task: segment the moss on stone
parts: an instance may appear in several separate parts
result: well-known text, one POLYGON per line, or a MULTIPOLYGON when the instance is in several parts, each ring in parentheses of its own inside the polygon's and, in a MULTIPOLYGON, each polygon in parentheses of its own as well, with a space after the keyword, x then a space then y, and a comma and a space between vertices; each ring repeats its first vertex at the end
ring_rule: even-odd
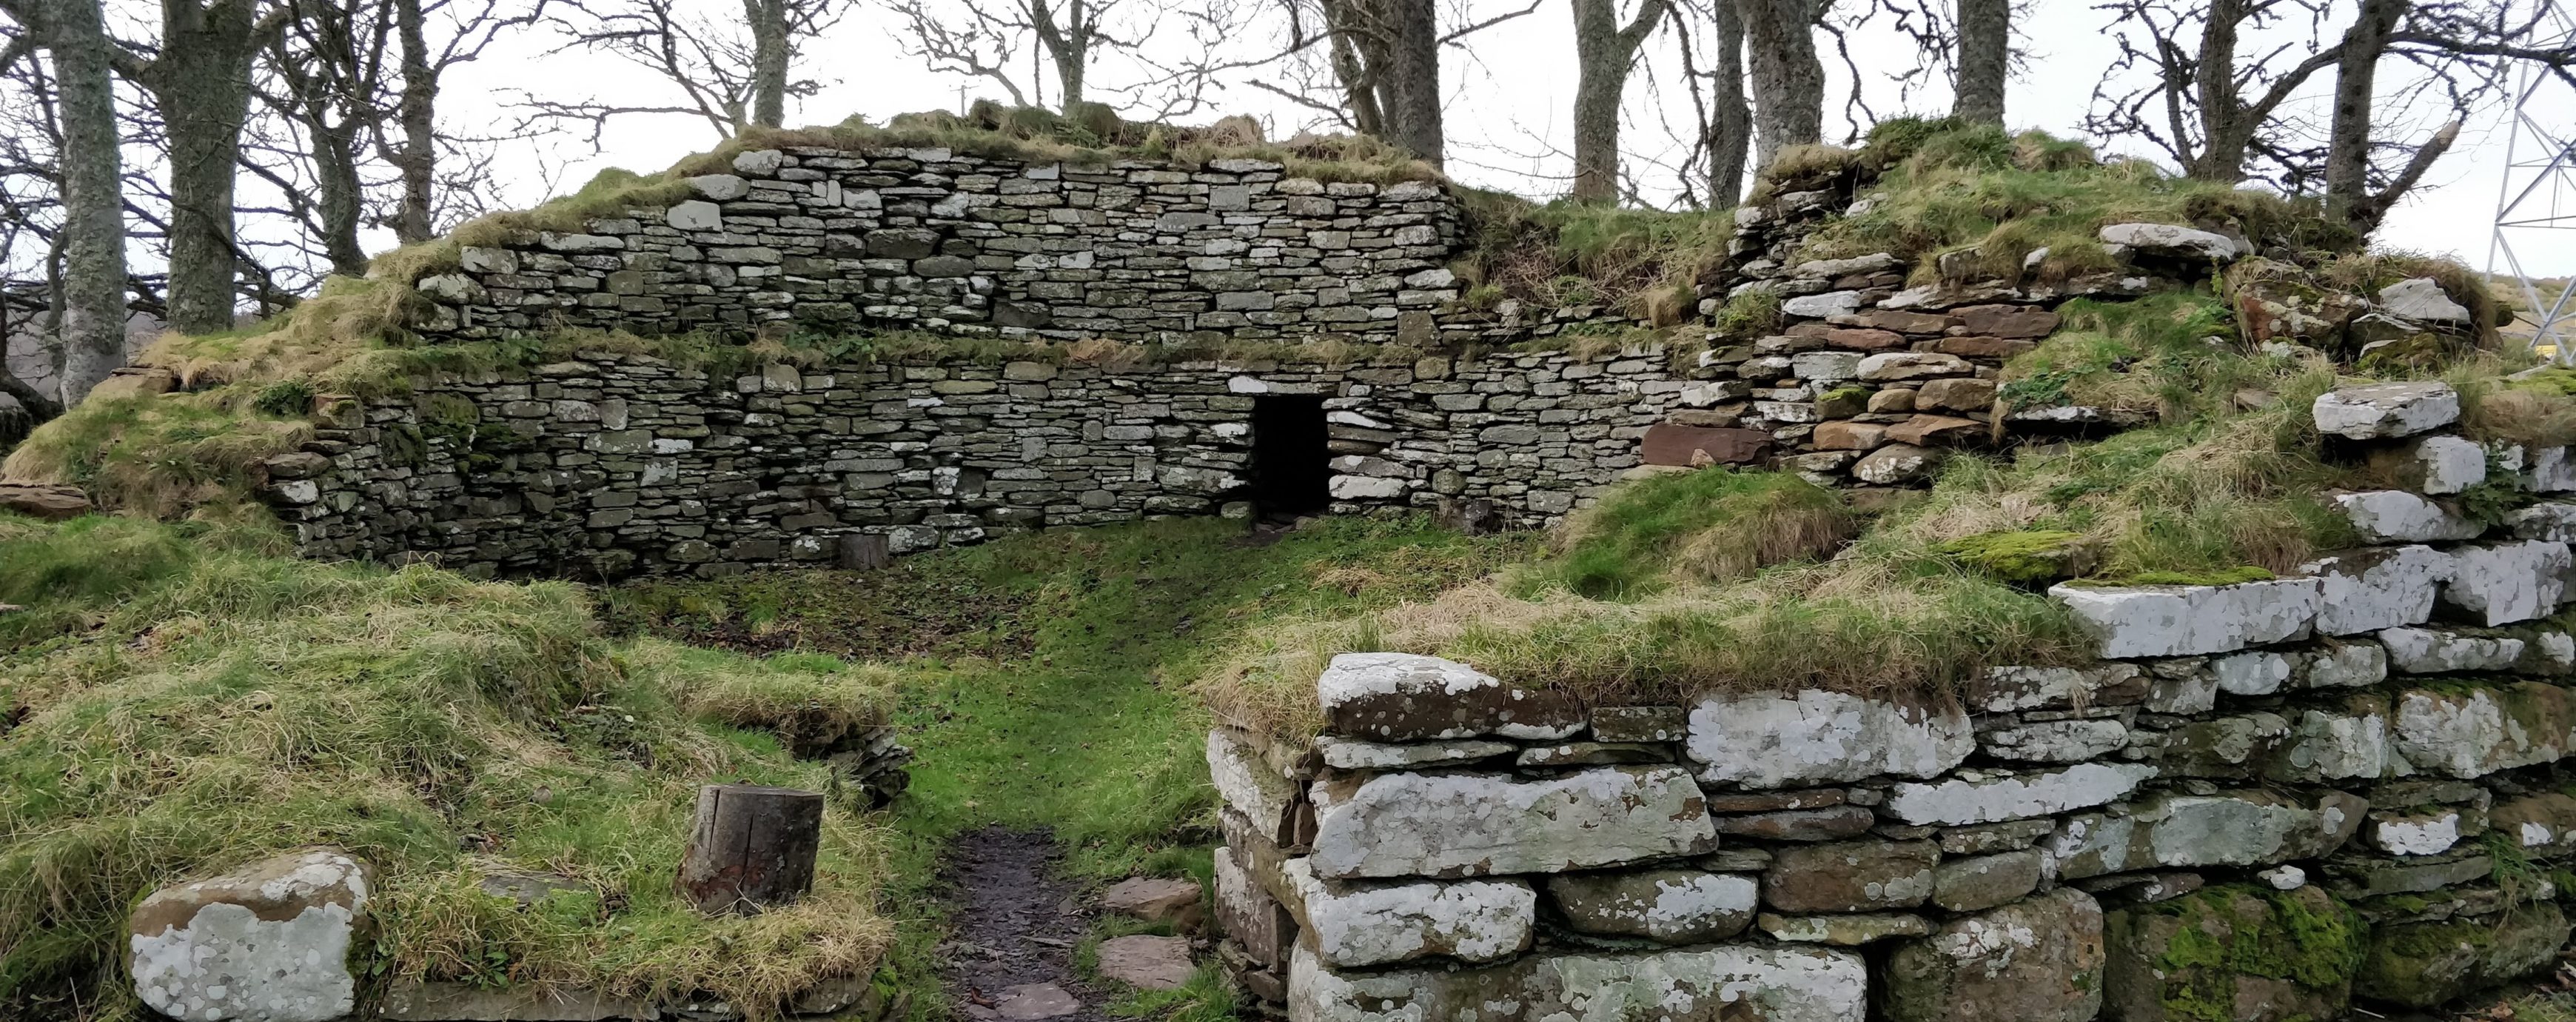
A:
POLYGON ((2078 580, 2070 584, 2094 587, 2114 587, 2159 585, 2220 586, 2272 580, 2278 577, 2274 572, 2258 566, 2244 565, 2235 567, 2193 572, 2179 571, 2141 571, 2113 577, 2078 580))
POLYGON ((2031 584, 2084 574, 2091 566, 2094 551, 2081 533, 2057 530, 2016 530, 1982 533, 1938 545, 1936 552, 1961 566, 2010 583, 2031 584))
POLYGON ((2142 910, 2177 917, 2177 926, 2154 965, 2164 980, 2161 1002, 2169 1018, 2206 1022, 2234 1022, 2237 977, 2250 976, 2293 982, 2339 1007, 2364 957, 2367 927, 2357 911, 2315 887, 2285 893, 2248 885, 2228 885, 2208 889, 2142 910))

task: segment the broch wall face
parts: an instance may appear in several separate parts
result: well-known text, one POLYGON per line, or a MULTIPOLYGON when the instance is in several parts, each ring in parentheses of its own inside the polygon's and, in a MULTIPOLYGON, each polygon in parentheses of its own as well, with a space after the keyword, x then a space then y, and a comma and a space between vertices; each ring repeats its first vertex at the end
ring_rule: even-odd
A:
POLYGON ((1151 516, 1250 512, 1254 405, 1265 395, 1319 395, 1330 457, 1329 511, 1424 508, 1496 524, 1539 526, 1639 463, 1639 438, 1689 396, 1660 350, 1589 359, 1551 352, 1328 365, 1186 363, 1118 370, 1078 362, 906 363, 803 370, 776 364, 750 376, 714 378, 651 360, 599 355, 508 377, 433 380, 409 401, 351 408, 304 452, 272 462, 270 498, 313 556, 431 557, 467 573, 573 573, 602 578, 665 570, 716 574, 754 565, 834 561, 845 536, 882 535, 897 554, 1040 526, 1092 524, 1151 516))
MULTIPOLYGON (((2101 659, 2068 667, 1992 667, 1951 693, 1908 701, 1819 691, 1720 693, 1666 706, 1580 706, 1562 691, 1431 657, 1371 652, 1336 657, 1316 685, 1326 733, 1302 742, 1220 728, 1207 741, 1227 842, 1215 865, 1225 956, 1244 985, 1298 1022, 1483 1022, 1498 1018, 1951 1022, 2271 1022, 2341 1018, 2356 1001, 2425 1009, 2550 966, 2568 940, 2576 813, 2564 761, 2576 751, 2576 641, 2567 631, 2576 482, 2563 449, 2498 448, 2458 485, 2495 483, 2550 496, 2489 526, 2408 490, 2343 495, 2339 503, 2377 544, 2322 560, 2297 577, 2225 586, 2059 587, 2052 592, 2094 636, 2101 659)), ((2444 384, 2355 387, 2318 401, 2318 423, 2394 459, 2443 460, 2459 404, 2444 384)))

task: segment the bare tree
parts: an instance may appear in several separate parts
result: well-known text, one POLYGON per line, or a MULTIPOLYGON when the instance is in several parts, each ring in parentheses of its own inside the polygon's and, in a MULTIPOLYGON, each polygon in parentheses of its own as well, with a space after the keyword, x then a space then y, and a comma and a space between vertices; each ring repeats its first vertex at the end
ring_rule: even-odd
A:
MULTIPOLYGON (((1743 192, 1743 181, 1752 134, 1752 109, 1745 92, 1744 31, 1737 0, 1700 0, 1683 11, 1706 20, 1711 32, 1709 70, 1701 71, 1693 31, 1676 32, 1685 79, 1698 126, 1697 151, 1684 167, 1697 166, 1703 173, 1707 208, 1723 208, 1736 205, 1743 192)), ((1684 200, 1698 202, 1692 194, 1700 187, 1686 176, 1683 184, 1684 200)))
POLYGON ((775 127, 783 123, 786 98, 810 96, 822 86, 818 80, 794 78, 793 68, 801 43, 837 24, 848 8, 841 0, 743 0, 738 31, 730 19, 712 18, 683 7, 684 0, 557 0, 547 17, 567 38, 564 49, 612 54, 652 73, 678 93, 676 99, 662 102, 627 102, 596 99, 571 101, 524 93, 518 103, 529 121, 587 122, 590 141, 596 146, 608 120, 632 114, 676 114, 700 118, 721 138, 730 138, 754 127, 775 127))
POLYGON ((1816 20, 1832 0, 1737 0, 1747 45, 1754 106, 1755 166, 1768 167, 1785 146, 1816 143, 1822 138, 1824 74, 1815 43, 1816 20))
POLYGON ((1096 47, 1136 49, 1142 39, 1109 32, 1102 20, 1120 9, 1122 0, 977 0, 960 4, 952 0, 886 0, 886 7, 907 22, 907 48, 934 72, 966 75, 998 82, 1018 105, 1047 105, 1043 80, 1032 82, 1032 91, 1024 91, 1011 67, 1015 54, 1032 43, 1054 71, 1057 108, 1070 115, 1087 100, 1086 83, 1096 47))
POLYGON ((1644 0, 1624 26, 1619 20, 1616 0, 1572 0, 1578 70, 1573 126, 1574 144, 1574 180, 1572 197, 1578 201, 1615 202, 1618 193, 1620 118, 1625 82, 1637 59, 1638 50, 1670 11, 1670 0, 1644 0))
POLYGON ((2012 0, 1956 0, 1953 115, 1962 119, 1997 124, 2004 122, 2006 80, 2011 60, 2011 30, 2012 0))
POLYGON ((119 185, 123 173, 111 60, 116 50, 104 32, 99 0, 8 0, 0 8, 26 29, 10 40, 0 70, 9 70, 40 43, 52 57, 54 102, 46 109, 60 170, 56 179, 61 225, 47 258, 55 295, 50 302, 61 361, 59 401, 50 402, 6 372, 7 390, 34 414, 42 416, 76 403, 125 360, 125 233, 119 185))
POLYGON ((168 307, 171 328, 202 334, 232 327, 235 311, 234 283, 239 257, 234 215, 236 175, 243 128, 249 112, 253 61, 290 19, 292 9, 263 0, 163 0, 160 40, 141 54, 124 48, 113 51, 119 72, 149 92, 167 139, 170 214, 168 307))
POLYGON ((1311 80, 1293 80, 1289 85, 1258 78, 1245 84, 1277 94, 1323 115, 1329 123, 1391 142, 1436 165, 1445 159, 1445 127, 1441 103, 1440 49, 1462 46, 1467 38, 1490 27, 1534 13, 1545 0, 1529 0, 1526 5, 1486 14, 1461 7, 1459 22, 1443 30, 1433 0, 1280 0, 1289 28, 1277 55, 1261 63, 1291 69, 1320 66, 1330 87, 1316 87, 1311 80))

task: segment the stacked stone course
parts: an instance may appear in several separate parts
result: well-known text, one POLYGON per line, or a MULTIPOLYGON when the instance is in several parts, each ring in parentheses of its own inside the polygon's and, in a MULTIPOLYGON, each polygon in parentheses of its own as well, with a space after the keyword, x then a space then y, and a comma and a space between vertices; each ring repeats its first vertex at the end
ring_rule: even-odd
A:
MULTIPOLYGON (((1216 867, 1228 958, 1245 984, 1300 1022, 1421 1022, 1556 1017, 1700 1020, 2331 1020, 2357 1001, 2425 1008, 2548 965, 2569 937, 2560 864, 2576 854, 2576 805, 2559 762, 2576 749, 2576 642, 2565 627, 2576 487, 2565 450, 2494 446, 2473 480, 2525 494, 2526 507, 2483 527, 2446 502, 2404 490, 2339 495, 2375 544, 2321 559, 2299 576, 2224 586, 2059 587, 2052 591, 2099 641, 2102 660, 2068 667, 1993 667, 1950 694, 1898 699, 1814 690, 1711 693, 1675 706, 1596 706, 1429 656, 1341 655, 1317 682, 1325 733, 1296 742, 1221 727, 1207 744, 1228 840, 1216 867)), ((2448 465, 2457 398, 2439 383, 2354 388, 2321 398, 2315 415, 2357 457, 2448 465)))

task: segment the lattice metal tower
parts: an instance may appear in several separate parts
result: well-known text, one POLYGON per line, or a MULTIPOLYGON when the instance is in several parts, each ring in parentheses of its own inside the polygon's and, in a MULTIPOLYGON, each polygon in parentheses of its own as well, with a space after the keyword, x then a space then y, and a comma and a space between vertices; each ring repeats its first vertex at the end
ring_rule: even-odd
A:
MULTIPOLYGON (((2518 290, 2518 322, 2534 331, 2529 342, 2535 353, 2549 355, 2562 365, 2576 365, 2576 287, 2559 285, 2553 295, 2539 287, 2514 246, 2518 239, 2528 247, 2544 236, 2534 233, 2576 231, 2576 88, 2534 66, 2519 70, 2509 115, 2505 166, 2487 268, 2491 278, 2508 279, 2518 290)), ((2565 0, 2542 0, 2544 25, 2534 46, 2563 46, 2576 39, 2576 12, 2565 0)))

